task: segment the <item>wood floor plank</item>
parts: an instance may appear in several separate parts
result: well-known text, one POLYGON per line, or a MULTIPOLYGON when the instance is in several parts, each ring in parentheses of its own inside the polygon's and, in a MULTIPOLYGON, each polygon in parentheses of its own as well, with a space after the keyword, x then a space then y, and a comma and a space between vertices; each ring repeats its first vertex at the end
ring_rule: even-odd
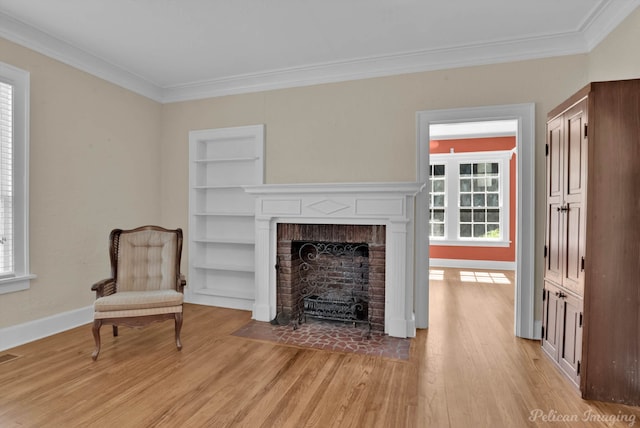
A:
POLYGON ((627 427, 640 425, 640 409, 615 404, 584 401, 548 358, 542 354, 539 342, 516 338, 513 334, 513 273, 505 273, 503 283, 464 280, 464 270, 446 269, 441 280, 430 281, 430 329, 419 331, 411 346, 408 362, 377 357, 301 348, 233 336, 233 332, 250 321, 250 312, 186 304, 182 337, 184 348, 178 352, 173 341, 173 327, 170 322, 155 324, 142 329, 121 329, 119 337, 112 337, 108 328, 102 330, 103 346, 98 361, 91 361, 93 345, 91 326, 87 325, 0 353, 19 356, 0 365, 0 427, 276 427, 492 427, 627 427))

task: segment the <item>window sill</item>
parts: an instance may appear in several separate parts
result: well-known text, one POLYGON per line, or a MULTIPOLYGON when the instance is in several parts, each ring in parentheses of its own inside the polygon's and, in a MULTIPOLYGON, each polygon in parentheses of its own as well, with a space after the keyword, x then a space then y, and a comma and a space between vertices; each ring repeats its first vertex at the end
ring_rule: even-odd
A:
POLYGON ((18 276, 4 278, 0 278, 0 294, 5 294, 20 291, 26 290, 30 288, 30 280, 36 278, 36 275, 30 274, 18 276))
POLYGON ((460 246, 483 247, 508 247, 511 245, 511 241, 495 240, 496 241, 480 240, 445 240, 430 238, 429 241, 429 245, 446 246, 460 246))

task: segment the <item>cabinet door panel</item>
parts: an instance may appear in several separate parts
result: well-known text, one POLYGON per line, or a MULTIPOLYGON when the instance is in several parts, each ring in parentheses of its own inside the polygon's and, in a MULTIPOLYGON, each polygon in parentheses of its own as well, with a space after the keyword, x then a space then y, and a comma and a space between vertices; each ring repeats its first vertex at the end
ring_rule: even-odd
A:
POLYGON ((566 217, 566 267, 562 285, 582 296, 583 290, 584 277, 582 269, 582 259, 584 252, 584 226, 583 228, 584 215, 582 207, 578 204, 568 204, 568 211, 564 214, 566 217))
POLYGON ((543 326, 542 349, 556 361, 558 357, 558 346, 559 332, 558 315, 561 307, 559 299, 554 291, 554 287, 547 285, 546 284, 543 292, 545 296, 543 307, 543 326))
POLYGON ((563 371, 578 385, 580 377, 578 370, 578 365, 582 355, 581 342, 582 331, 581 320, 582 306, 579 300, 569 296, 561 301, 562 309, 563 334, 559 348, 559 363, 563 371))
POLYGON ((563 122, 561 117, 547 123, 548 128, 547 131, 548 137, 547 144, 548 144, 547 167, 547 199, 551 198, 554 202, 561 202, 562 195, 563 157, 563 144, 562 140, 563 134, 563 122), (558 200, 553 199, 558 198, 558 200))
MULTIPOLYGON (((566 192, 566 196, 574 195, 581 199, 586 186, 586 160, 587 152, 585 131, 586 109, 586 101, 582 101, 566 113, 566 138, 564 150, 565 162, 566 192)), ((572 202, 577 200, 573 198, 568 199, 572 202)))
POLYGON ((560 209, 560 204, 547 204, 547 234, 546 238, 547 254, 547 259, 545 265, 545 279, 553 281, 557 284, 562 284, 562 275, 564 255, 563 235, 564 226, 563 222, 564 216, 560 209))
POLYGON ((546 161, 546 190, 547 226, 545 240, 547 257, 544 275, 545 279, 561 284, 563 264, 563 226, 561 209, 563 202, 563 159, 564 145, 563 141, 564 123, 563 118, 559 117, 549 122, 547 126, 547 137, 548 151, 546 161))

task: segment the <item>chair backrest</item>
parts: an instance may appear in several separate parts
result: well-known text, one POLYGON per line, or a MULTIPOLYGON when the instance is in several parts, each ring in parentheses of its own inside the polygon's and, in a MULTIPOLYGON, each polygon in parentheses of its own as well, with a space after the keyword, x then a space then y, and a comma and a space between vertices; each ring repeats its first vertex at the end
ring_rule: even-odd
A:
POLYGON ((116 281, 118 291, 143 291, 147 290, 176 289, 177 285, 177 280, 180 275, 180 263, 182 247, 182 229, 171 230, 162 228, 158 226, 144 226, 130 230, 115 229, 110 233, 110 250, 112 270, 112 274, 116 281))

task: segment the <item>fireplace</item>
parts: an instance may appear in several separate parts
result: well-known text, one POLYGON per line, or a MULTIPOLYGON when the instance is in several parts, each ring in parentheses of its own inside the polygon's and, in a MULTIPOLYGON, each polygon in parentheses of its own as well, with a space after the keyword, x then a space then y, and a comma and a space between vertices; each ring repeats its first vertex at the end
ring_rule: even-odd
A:
POLYGON ((368 294, 368 318, 372 320, 372 327, 395 337, 415 337, 414 297, 415 251, 414 199, 421 188, 418 183, 342 183, 338 184, 301 184, 244 186, 245 191, 256 196, 255 245, 255 299, 253 307, 253 319, 260 321, 272 321, 285 302, 278 298, 279 267, 285 256, 291 259, 292 249, 285 250, 286 256, 277 252, 285 245, 278 236, 287 236, 282 241, 301 242, 367 244, 369 257, 368 280, 376 279, 380 282, 374 285, 374 294, 368 294), (354 237, 355 231, 367 230, 368 238, 354 237))
POLYGON ((277 228, 277 264, 276 297, 278 313, 295 326, 307 317, 352 322, 356 324, 364 324, 372 331, 384 331, 385 267, 385 225, 294 224, 278 223, 277 228))

